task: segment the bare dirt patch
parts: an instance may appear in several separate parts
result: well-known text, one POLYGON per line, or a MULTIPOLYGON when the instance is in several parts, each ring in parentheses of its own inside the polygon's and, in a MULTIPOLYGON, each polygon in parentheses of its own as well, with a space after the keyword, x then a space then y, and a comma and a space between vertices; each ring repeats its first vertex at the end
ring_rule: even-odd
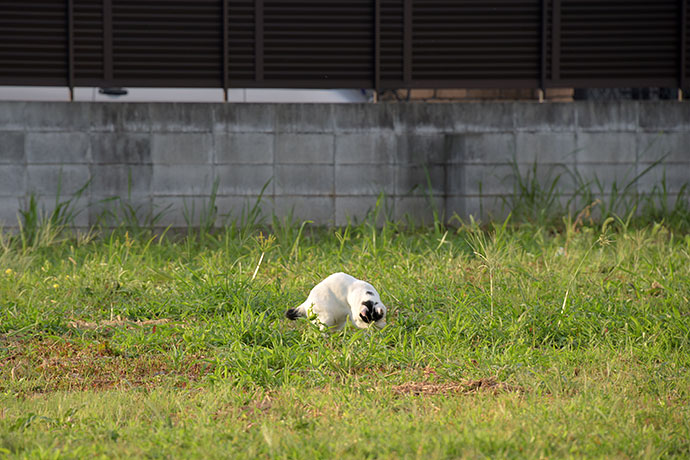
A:
POLYGON ((30 392, 45 392, 61 390, 97 390, 121 387, 149 387, 158 386, 165 382, 180 387, 186 387, 189 383, 196 382, 213 370, 212 366, 204 356, 193 354, 174 360, 164 354, 136 354, 122 353, 114 349, 107 341, 81 342, 54 339, 42 340, 31 339, 7 341, 3 345, 8 352, 4 357, 0 357, 0 389, 9 388, 15 382, 31 382, 28 388, 30 392))
POLYGON ((461 382, 440 383, 424 382, 409 382, 391 387, 394 393, 404 395, 415 395, 424 396, 429 395, 464 394, 482 392, 489 392, 493 394, 508 392, 523 392, 521 388, 502 382, 497 381, 495 378, 484 378, 476 380, 468 380, 461 382))
POLYGON ((164 319, 137 321, 133 321, 117 317, 116 319, 110 320, 104 320, 96 322, 91 322, 75 319, 68 323, 70 327, 81 329, 97 329, 107 327, 116 327, 123 326, 127 327, 136 326, 142 326, 166 324, 171 322, 173 320, 162 318, 164 319))

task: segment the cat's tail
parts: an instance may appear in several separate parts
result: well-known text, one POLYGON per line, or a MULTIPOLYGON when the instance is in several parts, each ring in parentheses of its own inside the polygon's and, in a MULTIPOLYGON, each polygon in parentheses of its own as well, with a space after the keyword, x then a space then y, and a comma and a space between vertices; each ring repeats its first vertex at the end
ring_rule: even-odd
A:
POLYGON ((295 320, 298 318, 307 316, 305 310, 304 305, 300 305, 299 307, 293 308, 288 309, 285 313, 286 318, 290 320, 295 320))

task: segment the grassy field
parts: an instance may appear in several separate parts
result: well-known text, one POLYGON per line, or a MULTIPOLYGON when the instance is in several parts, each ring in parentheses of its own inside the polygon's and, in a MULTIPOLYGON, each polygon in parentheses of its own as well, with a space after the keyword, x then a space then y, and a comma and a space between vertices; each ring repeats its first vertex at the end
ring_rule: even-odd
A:
POLYGON ((320 229, 286 220, 260 227, 252 218, 214 233, 203 229, 184 236, 154 234, 139 227, 74 235, 44 222, 0 239, 0 457, 19 458, 153 457, 176 458, 339 458, 577 457, 648 458, 690 456, 690 240, 686 221, 632 224, 622 218, 590 223, 583 215, 551 225, 502 225, 413 228, 390 222, 379 228, 368 222, 337 229, 320 229), (315 283, 336 270, 373 282, 389 309, 388 327, 380 331, 357 331, 350 327, 341 333, 324 335, 308 321, 286 321, 284 310, 302 302, 315 283))

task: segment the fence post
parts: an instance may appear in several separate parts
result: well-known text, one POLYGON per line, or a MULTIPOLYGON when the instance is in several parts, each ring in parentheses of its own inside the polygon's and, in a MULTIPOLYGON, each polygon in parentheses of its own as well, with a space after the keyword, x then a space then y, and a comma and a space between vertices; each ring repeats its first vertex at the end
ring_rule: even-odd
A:
POLYGON ((222 38, 223 42, 222 47, 222 82, 223 86, 224 102, 228 102, 229 70, 229 35, 228 0, 222 0, 222 15, 223 13, 222 24, 223 29, 222 38))
POLYGON ((409 92, 412 78, 412 0, 404 0, 403 7, 403 80, 409 92))
POLYGON ((255 83, 263 82, 264 78, 264 22, 263 18, 264 8, 263 0, 255 0, 255 83))
POLYGON ((560 52, 561 30, 561 0, 552 0, 552 7, 551 11, 552 17, 551 46, 551 78, 552 82, 556 82, 560 80, 560 52))
POLYGON ((680 0, 680 43, 679 49, 680 53, 678 77, 679 81, 679 91, 678 96, 681 101, 683 97, 683 90, 686 86, 686 76, 687 56, 688 52, 687 47, 687 37, 688 5, 688 0, 680 0))
POLYGON ((543 102, 545 95, 546 64, 546 46, 547 24, 547 20, 546 16, 547 12, 547 0, 541 0, 541 8, 540 53, 540 62, 539 101, 543 102))
POLYGON ((103 73, 105 82, 105 86, 112 86, 113 74, 113 39, 112 16, 112 0, 103 0, 102 8, 103 20, 103 73))
POLYGON ((66 15, 67 23, 67 82, 68 84, 70 101, 74 101, 74 33, 73 0, 67 0, 67 7, 66 15))
POLYGON ((380 87, 380 0, 374 0, 374 27, 373 31, 374 41, 374 57, 373 61, 374 70, 373 74, 374 96, 374 102, 378 102, 380 87))

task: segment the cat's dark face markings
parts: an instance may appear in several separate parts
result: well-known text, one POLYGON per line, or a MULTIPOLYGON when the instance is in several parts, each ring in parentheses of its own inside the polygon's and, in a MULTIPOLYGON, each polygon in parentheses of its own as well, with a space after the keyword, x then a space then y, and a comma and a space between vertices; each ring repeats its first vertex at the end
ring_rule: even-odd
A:
MULTIPOLYGON (((365 323, 374 322, 379 320, 384 316, 376 311, 374 307, 379 304, 370 300, 362 302, 362 305, 366 307, 366 310, 364 310, 360 313, 360 317, 365 323)), ((366 292, 369 293, 369 291, 366 292)))
POLYGON ((362 309, 360 313, 360 318, 366 323, 368 323, 372 321, 373 316, 373 312, 374 302, 370 300, 369 300, 362 302, 362 305, 366 307, 366 309, 362 309))

